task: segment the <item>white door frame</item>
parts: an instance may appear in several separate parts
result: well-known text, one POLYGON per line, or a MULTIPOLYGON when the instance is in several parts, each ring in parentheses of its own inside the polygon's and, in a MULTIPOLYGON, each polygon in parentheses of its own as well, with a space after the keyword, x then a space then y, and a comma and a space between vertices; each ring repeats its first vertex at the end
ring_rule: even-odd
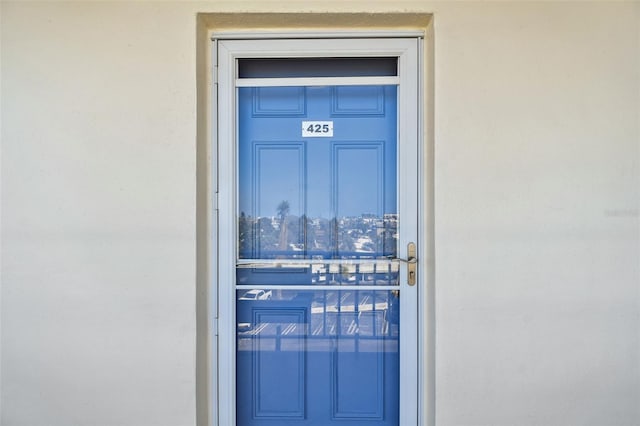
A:
MULTIPOLYGON (((214 63, 214 126, 212 151, 218 163, 211 167, 218 173, 212 173, 212 187, 217 189, 213 209, 217 214, 217 224, 213 223, 212 247, 216 247, 217 259, 212 259, 212 281, 211 286, 212 328, 216 336, 212 342, 211 394, 213 407, 212 425, 235 425, 235 340, 235 268, 237 248, 236 237, 236 183, 237 179, 236 160, 236 86, 244 84, 236 80, 236 59, 243 58, 363 57, 380 56, 398 56, 399 101, 398 105, 399 163, 413 161, 417 163, 415 172, 398 168, 399 195, 407 188, 415 188, 415 197, 411 197, 406 208, 417 213, 400 217, 400 226, 413 230, 410 236, 402 232, 398 243, 400 257, 407 258, 407 244, 414 241, 419 245, 418 257, 425 242, 421 240, 420 221, 423 198, 420 188, 424 167, 421 155, 421 57, 422 41, 420 37, 407 37, 357 38, 349 36, 342 41, 334 38, 318 39, 289 39, 278 37, 257 40, 238 37, 234 40, 214 39, 212 56, 214 63)), ((426 275, 418 269, 418 284, 410 288, 406 283, 406 268, 401 268, 401 296, 406 302, 401 302, 401 324, 414 323, 413 332, 418 334, 413 347, 402 347, 400 362, 401 370, 401 425, 417 424, 421 389, 424 385, 418 381, 421 339, 418 289, 424 285, 426 275), (410 300, 416 305, 412 310, 406 306, 410 300), (402 389, 411 389, 406 395, 402 389)), ((314 83, 331 84, 337 83, 317 78, 314 83)), ((295 81, 290 84, 305 85, 311 82, 295 81)), ((346 80, 341 84, 354 84, 346 80)))

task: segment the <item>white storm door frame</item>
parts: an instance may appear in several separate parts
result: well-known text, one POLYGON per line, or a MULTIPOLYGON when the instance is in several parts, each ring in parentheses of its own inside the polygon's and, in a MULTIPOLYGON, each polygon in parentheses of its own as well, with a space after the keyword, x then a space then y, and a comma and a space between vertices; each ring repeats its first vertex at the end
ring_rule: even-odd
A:
MULTIPOLYGON (((398 57, 398 201, 399 225, 398 253, 401 258, 407 258, 407 245, 411 242, 417 243, 418 270, 417 285, 408 286, 406 267, 402 266, 400 276, 400 323, 402 327, 400 342, 400 426, 418 426, 419 376, 418 353, 420 343, 418 289, 423 281, 420 256, 425 251, 419 238, 419 221, 421 164, 420 154, 420 53, 421 41, 418 37, 394 38, 268 39, 214 40, 212 56, 214 63, 214 81, 217 85, 217 104, 214 110, 214 121, 217 132, 214 136, 213 151, 218 153, 213 175, 217 189, 218 224, 214 226, 213 245, 217 247, 218 259, 212 259, 214 274, 211 286, 214 332, 217 328, 217 341, 213 341, 211 390, 213 409, 213 425, 236 426, 236 400, 235 268, 237 257, 237 138, 237 87, 245 84, 237 78, 237 60, 243 58, 388 57, 398 57)), ((323 82, 320 77, 314 83, 343 84, 358 84, 356 80, 367 77, 347 77, 341 82, 336 80, 323 82)), ((290 85, 310 84, 292 77, 290 85)))

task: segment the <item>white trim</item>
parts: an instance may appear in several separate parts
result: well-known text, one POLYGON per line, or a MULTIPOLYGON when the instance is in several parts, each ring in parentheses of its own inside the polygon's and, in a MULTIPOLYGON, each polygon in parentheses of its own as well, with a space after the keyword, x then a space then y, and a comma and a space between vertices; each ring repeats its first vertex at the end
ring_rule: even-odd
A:
POLYGON ((414 38, 407 39, 387 38, 355 38, 336 42, 335 40, 307 39, 245 40, 221 40, 217 43, 232 55, 229 59, 232 61, 236 59, 247 58, 293 58, 342 57, 346 58, 369 57, 385 57, 400 56, 408 52, 407 42, 418 40, 414 38), (269 43, 269 50, 262 47, 261 42, 269 43), (225 47, 232 46, 232 52, 225 47))
POLYGON ((215 31, 211 33, 211 40, 253 40, 276 39, 342 39, 365 38, 424 38, 424 31, 414 30, 406 30, 404 31, 394 30, 392 31, 326 31, 264 31, 248 32, 226 31, 215 31))
MULTIPOLYGON (((424 143, 424 112, 423 103, 419 97, 416 107, 418 112, 418 136, 419 140, 418 149, 418 198, 419 202, 418 209, 418 246, 420 250, 418 256, 422 258, 421 267, 418 272, 418 295, 419 305, 417 322, 419 322, 418 347, 418 359, 423 361, 418 363, 417 375, 418 385, 418 414, 419 424, 429 425, 429 421, 425 421, 427 412, 430 405, 424 401, 429 392, 426 389, 428 385, 427 383, 429 367, 425 366, 429 349, 428 345, 429 341, 426 335, 429 325, 426 320, 428 307, 427 271, 430 267, 428 254, 430 253, 427 228, 425 224, 428 206, 425 202, 427 198, 425 188, 429 185, 426 180, 427 176, 426 169, 425 152, 427 148, 424 143)), ((418 39, 418 65, 419 69, 417 85, 417 91, 423 96, 424 92, 424 39, 418 39)))
POLYGON ((333 264, 346 265, 397 265, 403 260, 396 258, 390 257, 388 258, 354 259, 273 259, 239 259, 235 262, 237 267, 254 268, 279 266, 277 267, 287 267, 292 266, 300 268, 303 267, 309 267, 313 265, 329 265, 333 264))
POLYGON ((240 290, 267 289, 284 290, 291 290, 320 291, 327 290, 346 291, 344 290, 353 291, 373 291, 377 290, 384 291, 392 291, 399 290, 400 286, 378 285, 379 286, 371 285, 364 285, 360 286, 354 285, 237 285, 235 289, 240 290))
MULTIPOLYGON (((235 425, 235 373, 235 354, 236 348, 235 339, 229 339, 229 330, 235 330, 235 303, 229 303, 235 296, 235 289, 230 285, 218 285, 218 283, 235 283, 235 275, 230 268, 220 267, 218 271, 218 282, 213 284, 218 288, 218 298, 217 303, 219 315, 218 322, 218 356, 217 381, 219 389, 225 389, 224 393, 219 391, 216 410, 218 425, 225 426, 235 425)), ((218 103, 217 108, 219 127, 217 144, 219 156, 217 167, 219 176, 235 176, 234 166, 235 162, 235 110, 236 112, 234 90, 232 83, 235 77, 235 61, 231 60, 231 53, 223 42, 218 42, 218 103)), ((218 265, 233 265, 236 257, 235 224, 232 214, 223 214, 227 206, 236 206, 234 191, 234 179, 219 179, 218 191, 219 211, 218 241, 220 245, 224 244, 225 250, 218 250, 218 265)))
POLYGON ((296 78, 240 78, 235 80, 236 87, 278 87, 301 86, 345 86, 368 85, 398 85, 400 81, 398 77, 298 77, 296 78))
MULTIPOLYGON (((210 282, 217 280, 219 267, 218 256, 219 249, 218 242, 219 229, 218 206, 218 168, 208 167, 207 172, 208 189, 207 194, 207 203, 211 209, 211 213, 207 215, 207 219, 209 268, 208 272, 210 282)), ((209 341, 209 370, 215 372, 215 376, 208 385, 210 400, 208 404, 219 405, 218 392, 218 368, 219 364, 218 353, 218 293, 218 286, 211 285, 208 290, 208 307, 207 311, 209 323, 207 329, 210 334, 214 332, 209 341)), ((218 164, 218 158, 217 143, 218 139, 218 115, 216 111, 218 100, 217 67, 217 41, 213 41, 210 53, 211 63, 211 75, 208 82, 211 101, 214 105, 209 111, 210 115, 212 143, 208 147, 208 164, 218 164)), ((208 408, 208 418, 213 426, 218 426, 217 413, 208 408)))
MULTIPOLYGON (((407 247, 410 242, 418 243, 418 178, 417 174, 419 165, 417 153, 420 140, 418 136, 418 112, 416 107, 418 103, 417 81, 419 77, 418 56, 418 39, 406 40, 407 51, 398 57, 398 74, 401 82, 399 86, 398 119, 398 190, 399 216, 398 241, 400 258, 408 258, 407 247)), ((400 345, 400 415, 399 424, 403 426, 418 425, 418 383, 417 379, 419 322, 418 307, 418 285, 411 286, 407 284, 406 268, 400 268, 400 324, 413 324, 415 327, 403 327, 400 338, 408 332, 417 333, 414 339, 406 339, 410 344, 400 345)), ((418 245, 417 257, 419 261, 421 249, 418 245)), ((420 264, 418 264, 418 276, 420 273, 420 264)))

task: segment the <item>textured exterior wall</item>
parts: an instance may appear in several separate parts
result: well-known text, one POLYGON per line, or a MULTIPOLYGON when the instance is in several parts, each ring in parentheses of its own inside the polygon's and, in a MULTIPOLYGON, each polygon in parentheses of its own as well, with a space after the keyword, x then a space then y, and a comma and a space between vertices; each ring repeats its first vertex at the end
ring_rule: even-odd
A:
MULTIPOLYGON (((209 13, 199 25, 232 28, 248 25, 221 12, 372 12, 433 14, 434 48, 434 106, 435 356, 435 418, 437 426, 486 425, 640 425, 640 97, 640 3, 458 3, 407 1, 253 1, 111 3, 107 2, 1 2, 1 269, 1 426, 79 425, 184 426, 196 424, 196 189, 197 131, 198 13, 209 13)), ((350 15, 338 24, 345 28, 371 26, 371 21, 350 15)), ((262 28, 278 25, 264 18, 262 28)))

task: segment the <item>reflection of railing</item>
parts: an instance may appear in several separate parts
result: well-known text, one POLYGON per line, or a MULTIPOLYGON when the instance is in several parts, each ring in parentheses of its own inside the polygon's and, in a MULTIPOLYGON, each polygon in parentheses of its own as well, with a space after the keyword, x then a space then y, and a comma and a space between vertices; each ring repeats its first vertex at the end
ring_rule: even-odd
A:
MULTIPOLYGON (((315 295, 306 306, 305 310, 311 314, 303 321, 257 321, 253 323, 238 323, 238 339, 260 339, 261 347, 279 350, 281 346, 281 339, 289 339, 291 346, 302 337, 313 347, 320 349, 327 349, 322 342, 339 342, 358 351, 361 343, 367 345, 366 341, 394 339, 398 339, 398 299, 395 291, 357 291, 329 290, 309 292, 305 290, 303 293, 315 295)), ((246 312, 281 312, 283 301, 276 300, 246 301, 240 300, 246 312)), ((253 321, 261 316, 252 314, 253 321)), ((291 290, 289 295, 300 294, 291 290)), ((298 309, 299 304, 295 303, 291 305, 298 309)), ((251 350, 245 346, 243 350, 251 350)))
POLYGON ((258 351, 281 352, 293 351, 328 352, 334 351, 343 352, 398 352, 398 345, 399 339, 398 335, 363 336, 359 335, 345 336, 322 336, 306 335, 302 336, 290 335, 275 332, 271 334, 243 334, 238 336, 238 343, 237 350, 243 352, 254 352, 258 351))
POLYGON ((240 259, 236 263, 238 284, 242 285, 261 284, 336 285, 398 285, 398 276, 400 268, 400 262, 396 259, 376 259, 240 259), (278 277, 265 277, 266 272, 282 274, 278 277))
POLYGON ((261 250, 258 257, 250 252, 241 251, 239 257, 246 260, 255 259, 286 259, 329 260, 366 259, 370 260, 379 259, 385 259, 393 257, 397 254, 395 250, 387 251, 374 251, 370 252, 356 251, 341 251, 337 253, 325 250, 307 250, 303 251, 293 250, 261 250))
POLYGON ((239 259, 236 266, 239 268, 263 268, 284 267, 301 268, 310 267, 316 265, 377 265, 381 266, 392 265, 399 265, 399 260, 395 258, 385 258, 360 258, 330 259, 292 259, 286 258, 272 259, 268 258, 262 259, 239 259))

